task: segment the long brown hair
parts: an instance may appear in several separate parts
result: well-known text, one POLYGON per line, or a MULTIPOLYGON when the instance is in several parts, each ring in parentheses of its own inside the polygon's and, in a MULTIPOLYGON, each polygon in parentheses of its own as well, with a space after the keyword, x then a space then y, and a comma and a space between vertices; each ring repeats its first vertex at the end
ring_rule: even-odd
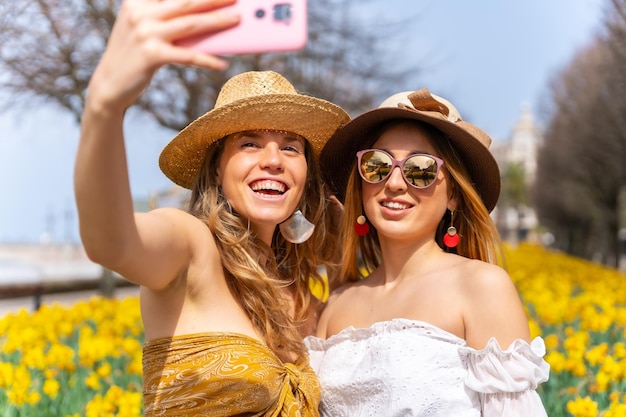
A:
MULTIPOLYGON (((455 252, 462 256, 504 266, 504 254, 498 231, 486 208, 474 186, 465 166, 448 139, 443 133, 430 125, 417 121, 405 119, 394 119, 379 125, 369 133, 360 149, 366 149, 372 146, 384 131, 399 123, 415 123, 427 131, 431 142, 442 159, 457 200, 457 205, 454 215, 454 224, 461 238, 455 252)), ((340 237, 343 255, 337 281, 333 283, 333 289, 347 281, 356 281, 372 272, 381 262, 380 244, 376 230, 372 227, 367 235, 360 237, 354 232, 354 225, 358 216, 363 214, 362 191, 362 181, 356 169, 356 157, 353 157, 353 168, 347 185, 343 219, 340 237)), ((443 238, 450 224, 451 211, 446 211, 438 226, 435 238, 438 245, 444 249, 443 238)))
POLYGON ((215 237, 225 273, 231 290, 255 327, 263 336, 268 346, 283 359, 296 355, 299 360, 307 354, 299 329, 306 319, 311 304, 314 298, 310 290, 311 280, 323 282, 318 269, 321 264, 330 263, 335 254, 334 238, 330 235, 326 210, 328 199, 318 171, 318 164, 309 143, 305 142, 305 152, 307 163, 307 177, 305 191, 298 207, 309 221, 316 225, 313 235, 306 242, 297 245, 285 241, 277 227, 270 247, 258 240, 248 227, 248 220, 233 212, 228 202, 222 194, 216 179, 219 162, 227 136, 209 147, 202 167, 192 192, 188 211, 205 222, 215 237), (284 288, 288 289, 292 297, 285 296, 284 288))

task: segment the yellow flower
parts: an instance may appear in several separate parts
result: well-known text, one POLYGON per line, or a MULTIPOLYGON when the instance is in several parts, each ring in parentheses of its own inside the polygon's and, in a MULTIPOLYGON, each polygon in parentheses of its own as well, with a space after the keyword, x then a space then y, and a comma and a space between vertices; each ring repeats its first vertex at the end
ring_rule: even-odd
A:
POLYGON ((604 392, 608 390, 610 384, 612 379, 611 376, 606 373, 602 371, 599 371, 596 375, 596 391, 599 392, 604 392))
POLYGON ((607 355, 609 348, 607 343, 602 343, 594 347, 589 350, 585 353, 585 359, 593 366, 600 364, 603 362, 607 355))
POLYGON ((4 362, 0 362, 0 387, 5 389, 11 386, 13 382, 14 376, 14 368, 13 364, 4 362))
POLYGON ((110 376, 111 372, 111 364, 108 362, 106 362, 97 368, 96 372, 100 377, 104 378, 110 376))
POLYGON ((323 302, 327 301, 329 294, 329 289, 327 277, 325 273, 322 276, 322 281, 310 279, 309 282, 309 288, 312 294, 318 299, 323 302))
POLYGON ((605 417, 626 417, 626 405, 617 403, 611 403, 611 404, 608 409, 603 415, 605 417))
POLYGON ((115 405, 110 402, 105 400, 102 396, 98 394, 86 405, 86 417, 115 417, 115 413, 116 409, 115 405))
POLYGON ((621 359, 626 358, 626 347, 624 343, 622 342, 618 342, 613 345, 613 357, 617 359, 621 359))
POLYGON ((140 342, 134 337, 126 337, 122 339, 121 348, 126 355, 133 355, 137 353, 142 354, 142 346, 140 342))
POLYGON ((537 321, 532 318, 528 320, 528 323, 530 331, 530 335, 531 339, 535 339, 534 338, 542 335, 542 330, 537 321))
POLYGON ((556 334, 551 334, 546 336, 544 340, 546 348, 548 351, 557 349, 559 346, 559 336, 556 334))
POLYGON ((108 390, 104 396, 97 395, 87 404, 86 411, 86 417, 93 417, 112 416, 121 417, 141 417, 142 401, 142 394, 135 392, 126 392, 120 386, 113 385, 108 390))
POLYGON ((57 343, 50 346, 45 358, 45 361, 48 367, 53 367, 60 370, 65 370, 70 373, 74 372, 76 368, 75 359, 75 351, 71 347, 60 343, 57 343))
POLYGON ((41 396, 38 392, 34 391, 29 391, 27 397, 26 402, 31 406, 36 404, 40 402, 41 400, 41 396))
POLYGON ((624 371, 621 363, 616 361, 609 355, 603 362, 601 367, 601 371, 605 373, 613 380, 617 381, 623 379, 624 371))
POLYGON ((141 393, 135 392, 125 392, 118 402, 118 412, 117 417, 140 417, 142 413, 143 398, 141 393))
POLYGON ((136 353, 132 356, 132 360, 128 366, 127 371, 131 374, 142 376, 143 370, 142 354, 140 352, 136 353))
POLYGON ((597 403, 587 396, 583 398, 577 398, 574 400, 568 402, 566 406, 568 412, 572 414, 575 417, 597 417, 599 412, 597 403))
POLYGON ((123 390, 120 386, 112 385, 108 390, 104 398, 108 401, 116 403, 122 396, 123 394, 123 390))
POLYGON ((29 368, 35 369, 39 369, 44 370, 46 367, 46 362, 44 356, 44 350, 41 348, 34 348, 23 351, 21 363, 29 368))
POLYGON ((53 399, 56 398, 60 388, 60 384, 57 380, 51 379, 46 379, 44 382, 42 390, 49 397, 53 399))
POLYGON ((581 377, 585 376, 587 369, 582 358, 578 358, 574 355, 567 358, 565 362, 565 369, 574 375, 574 376, 581 377))
POLYGON ((546 362, 550 363, 550 371, 552 372, 561 373, 565 368, 566 363, 566 359, 564 355, 560 352, 556 351, 550 351, 545 357, 546 362))
POLYGON ((100 380, 97 374, 95 373, 91 373, 86 379, 85 377, 85 382, 86 386, 94 390, 99 390, 100 388, 100 380))
POLYGON ((582 356, 589 342, 589 333, 581 331, 578 331, 568 336, 564 341, 563 345, 566 350, 571 354, 578 355, 582 356))
POLYGON ((619 402, 620 398, 620 394, 618 391, 614 391, 609 394, 609 400, 612 402, 619 402))
POLYGON ((7 396, 9 403, 19 406, 29 403, 32 399, 30 395, 30 390, 32 383, 32 381, 30 373, 26 367, 22 365, 16 365, 13 369, 11 385, 7 388, 7 396))

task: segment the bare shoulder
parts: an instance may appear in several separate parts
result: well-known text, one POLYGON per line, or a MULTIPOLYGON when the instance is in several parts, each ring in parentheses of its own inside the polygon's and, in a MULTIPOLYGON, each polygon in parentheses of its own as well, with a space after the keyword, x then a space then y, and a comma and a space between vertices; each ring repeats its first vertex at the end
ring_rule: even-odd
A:
POLYGON ((502 347, 507 347, 515 339, 529 340, 528 322, 518 291, 508 273, 500 267, 480 261, 473 260, 468 262, 465 269, 459 277, 462 290, 464 295, 464 319, 466 330, 466 338, 468 345, 477 348, 483 348, 488 340, 492 337, 496 338, 502 347))
POLYGON ((340 309, 347 299, 349 299, 354 291, 354 287, 360 283, 357 282, 349 282, 344 284, 332 291, 327 300, 324 306, 322 315, 330 315, 334 311, 340 309))
POLYGON ((178 225, 186 225, 184 224, 191 226, 199 224, 197 223, 202 223, 200 219, 181 209, 170 207, 163 207, 154 209, 145 213, 138 213, 141 215, 158 219, 161 221, 176 223, 178 225))
POLYGON ((340 316, 344 310, 350 305, 349 303, 360 283, 358 282, 348 282, 339 287, 332 292, 324 305, 317 324, 316 335, 322 338, 326 338, 329 333, 329 327, 332 327, 336 317, 340 316))
POLYGON ((514 285, 509 275, 504 269, 499 266, 478 260, 467 260, 462 266, 462 270, 460 274, 461 281, 464 285, 466 291, 477 292, 482 292, 486 290, 491 293, 500 289, 510 289, 514 285))
POLYGON ((333 291, 329 297, 327 304, 333 307, 334 311, 339 312, 346 310, 351 310, 351 302, 354 307, 353 301, 360 299, 368 292, 369 287, 367 278, 357 281, 352 281, 345 283, 333 291))
POLYGON ((186 271, 204 269, 206 264, 219 262, 219 255, 215 241, 208 227, 201 220, 182 210, 171 208, 159 208, 146 213, 136 213, 135 217, 139 236, 136 240, 137 244, 127 251, 133 255, 122 274, 132 281, 144 286, 157 290, 164 289, 177 278, 181 277, 186 271))
POLYGON ((186 241, 193 248, 194 245, 199 245, 205 249, 205 245, 214 246, 214 240, 208 226, 200 219, 185 211, 180 209, 166 207, 168 208, 160 208, 141 214, 148 218, 150 223, 158 223, 158 226, 151 224, 163 230, 174 240, 179 239, 186 241))
POLYGON ((519 295, 515 286, 509 275, 504 269, 499 266, 476 260, 469 260, 459 275, 459 284, 465 296, 466 304, 470 306, 502 306, 506 304, 517 307, 520 303, 519 299, 519 295))

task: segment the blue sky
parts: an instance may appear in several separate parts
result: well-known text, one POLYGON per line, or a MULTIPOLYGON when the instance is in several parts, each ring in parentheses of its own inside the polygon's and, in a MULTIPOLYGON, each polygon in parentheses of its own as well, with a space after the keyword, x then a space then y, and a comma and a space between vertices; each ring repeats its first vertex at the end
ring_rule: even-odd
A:
POLYGON ((513 123, 517 120, 522 102, 528 102, 537 111, 536 104, 546 92, 546 84, 554 72, 566 64, 577 50, 588 43, 600 24, 604 0, 525 0, 521 1, 493 0, 386 0, 375 0, 382 20, 400 19, 408 15, 416 15, 415 23, 406 29, 401 45, 407 49, 407 56, 415 56, 424 70, 414 75, 414 84, 406 88, 411 90, 426 86, 433 92, 450 100, 459 110, 463 118, 476 124, 485 130, 496 140, 506 140, 513 123))
MULTIPOLYGON (((413 76, 406 90, 428 87, 431 91, 452 101, 463 117, 484 129, 496 140, 506 140, 524 102, 531 104, 537 118, 541 119, 538 102, 545 98, 547 82, 554 73, 568 62, 576 51, 588 43, 599 26, 604 0, 526 0, 522 1, 488 0, 374 0, 367 11, 380 22, 396 21, 410 15, 415 17, 413 22, 402 27, 399 36, 390 47, 397 48, 401 44, 406 51, 398 59, 416 61, 422 70, 413 76)), ((38 242, 47 231, 53 241, 78 240, 72 181, 72 173, 79 132, 75 121, 67 114, 43 105, 33 105, 18 111, 0 113, 0 242, 38 242)), ((158 169, 157 160, 160 151, 173 135, 135 116, 127 122, 127 140, 132 191, 136 197, 146 197, 171 184, 158 169)))

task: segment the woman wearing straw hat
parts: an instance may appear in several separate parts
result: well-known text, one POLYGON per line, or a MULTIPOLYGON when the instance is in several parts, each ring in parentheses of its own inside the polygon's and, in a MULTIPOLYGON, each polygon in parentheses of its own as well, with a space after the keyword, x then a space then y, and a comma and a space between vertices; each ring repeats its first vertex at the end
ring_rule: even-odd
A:
POLYGON ((317 155, 328 138, 350 117, 340 108, 323 100, 299 94, 285 78, 271 71, 242 73, 223 85, 214 108, 181 131, 164 149, 159 160, 161 169, 174 183, 192 190, 189 210, 158 209, 145 213, 133 213, 124 146, 123 119, 126 109, 136 101, 158 67, 166 63, 191 64, 216 69, 224 68, 223 60, 175 46, 172 40, 198 32, 220 30, 236 23, 237 19, 217 10, 231 1, 195 0, 186 2, 141 0, 124 1, 105 52, 91 80, 82 122, 81 138, 75 168, 75 188, 82 240, 90 258, 141 286, 140 295, 146 341, 144 349, 144 416, 252 415, 261 416, 317 416, 320 391, 318 380, 310 367, 302 337, 313 299, 308 285, 311 278, 320 278, 316 268, 333 253, 332 241, 326 239, 325 191, 318 177, 317 155))
POLYGON ((306 338, 313 367, 319 374, 323 395, 320 411, 323 416, 545 416, 544 408, 535 388, 548 378, 549 366, 541 357, 546 353, 541 337, 530 342, 528 322, 514 285, 505 271, 494 263, 503 259, 498 234, 489 214, 498 199, 500 184, 499 169, 488 149, 491 139, 481 130, 462 119, 452 104, 425 89, 393 95, 378 108, 353 119, 328 141, 320 157, 322 173, 339 200, 345 204, 341 240, 344 246, 339 287, 331 296, 318 324, 317 337, 306 338), (344 163, 349 154, 352 163, 344 163))

